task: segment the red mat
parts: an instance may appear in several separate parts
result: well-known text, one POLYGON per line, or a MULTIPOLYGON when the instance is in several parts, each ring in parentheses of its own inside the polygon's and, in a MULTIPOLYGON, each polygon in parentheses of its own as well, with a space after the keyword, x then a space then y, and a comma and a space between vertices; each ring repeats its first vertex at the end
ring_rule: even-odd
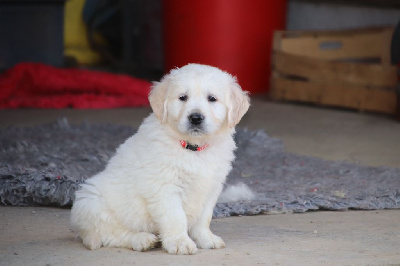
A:
POLYGON ((126 107, 149 106, 148 97, 151 83, 145 80, 133 78, 127 75, 116 74, 112 74, 104 72, 75 69, 62 69, 53 67, 38 63, 20 63, 4 73, 0 75, 0 108, 70 108, 105 108, 126 107))

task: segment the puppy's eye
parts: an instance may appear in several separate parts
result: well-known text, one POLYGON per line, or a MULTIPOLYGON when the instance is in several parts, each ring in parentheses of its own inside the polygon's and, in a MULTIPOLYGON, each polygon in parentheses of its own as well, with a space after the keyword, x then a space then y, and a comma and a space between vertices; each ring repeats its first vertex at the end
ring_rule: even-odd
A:
POLYGON ((179 100, 182 101, 187 101, 188 97, 187 95, 181 95, 180 97, 179 95, 179 100))
POLYGON ((217 100, 217 98, 211 95, 208 96, 208 101, 211 102, 216 102, 217 100))

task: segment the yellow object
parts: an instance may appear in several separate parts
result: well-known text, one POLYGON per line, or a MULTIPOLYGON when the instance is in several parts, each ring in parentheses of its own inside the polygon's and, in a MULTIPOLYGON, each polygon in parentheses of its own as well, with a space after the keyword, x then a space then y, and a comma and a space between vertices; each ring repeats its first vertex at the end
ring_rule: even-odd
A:
POLYGON ((98 63, 101 59, 99 55, 94 51, 90 47, 87 36, 86 26, 83 20, 82 13, 85 2, 85 0, 70 0, 65 2, 64 25, 64 55, 73 57, 81 64, 90 65, 98 63))

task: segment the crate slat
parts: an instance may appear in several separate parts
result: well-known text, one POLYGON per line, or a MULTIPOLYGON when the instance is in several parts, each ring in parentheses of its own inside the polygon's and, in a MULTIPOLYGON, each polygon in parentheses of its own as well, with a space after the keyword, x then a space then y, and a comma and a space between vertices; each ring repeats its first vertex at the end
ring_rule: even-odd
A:
POLYGON ((393 66, 386 66, 379 64, 367 64, 347 62, 341 62, 322 60, 304 56, 300 56, 277 51, 275 51, 272 56, 273 68, 278 72, 284 75, 302 77, 312 80, 316 80, 341 83, 352 83, 360 85, 373 86, 383 86, 394 87, 397 83, 397 67, 393 66))
POLYGON ((328 106, 341 107, 355 109, 362 111, 369 111, 381 113, 392 114, 396 111, 396 93, 394 89, 372 88, 367 89, 363 86, 355 85, 344 85, 328 83, 308 82, 297 80, 290 80, 275 74, 271 80, 271 82, 275 88, 273 91, 272 96, 274 100, 279 100, 305 102, 328 106))
POLYGON ((377 58, 386 62, 387 58, 390 58, 390 42, 387 42, 387 38, 392 36, 395 27, 387 27, 383 28, 376 28, 368 30, 327 31, 303 32, 305 31, 294 32, 276 31, 274 37, 280 40, 273 48, 276 50, 296 55, 308 56, 315 58, 336 60, 352 58, 354 59, 361 58, 377 58))

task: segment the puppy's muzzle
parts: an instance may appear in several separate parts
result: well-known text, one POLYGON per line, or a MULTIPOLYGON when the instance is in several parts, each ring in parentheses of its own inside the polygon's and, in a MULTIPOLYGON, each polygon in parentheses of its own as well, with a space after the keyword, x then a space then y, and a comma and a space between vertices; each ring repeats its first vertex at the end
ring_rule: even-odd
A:
POLYGON ((205 117, 203 117, 205 116, 199 113, 193 113, 188 116, 189 121, 192 125, 199 126, 203 121, 205 117))

